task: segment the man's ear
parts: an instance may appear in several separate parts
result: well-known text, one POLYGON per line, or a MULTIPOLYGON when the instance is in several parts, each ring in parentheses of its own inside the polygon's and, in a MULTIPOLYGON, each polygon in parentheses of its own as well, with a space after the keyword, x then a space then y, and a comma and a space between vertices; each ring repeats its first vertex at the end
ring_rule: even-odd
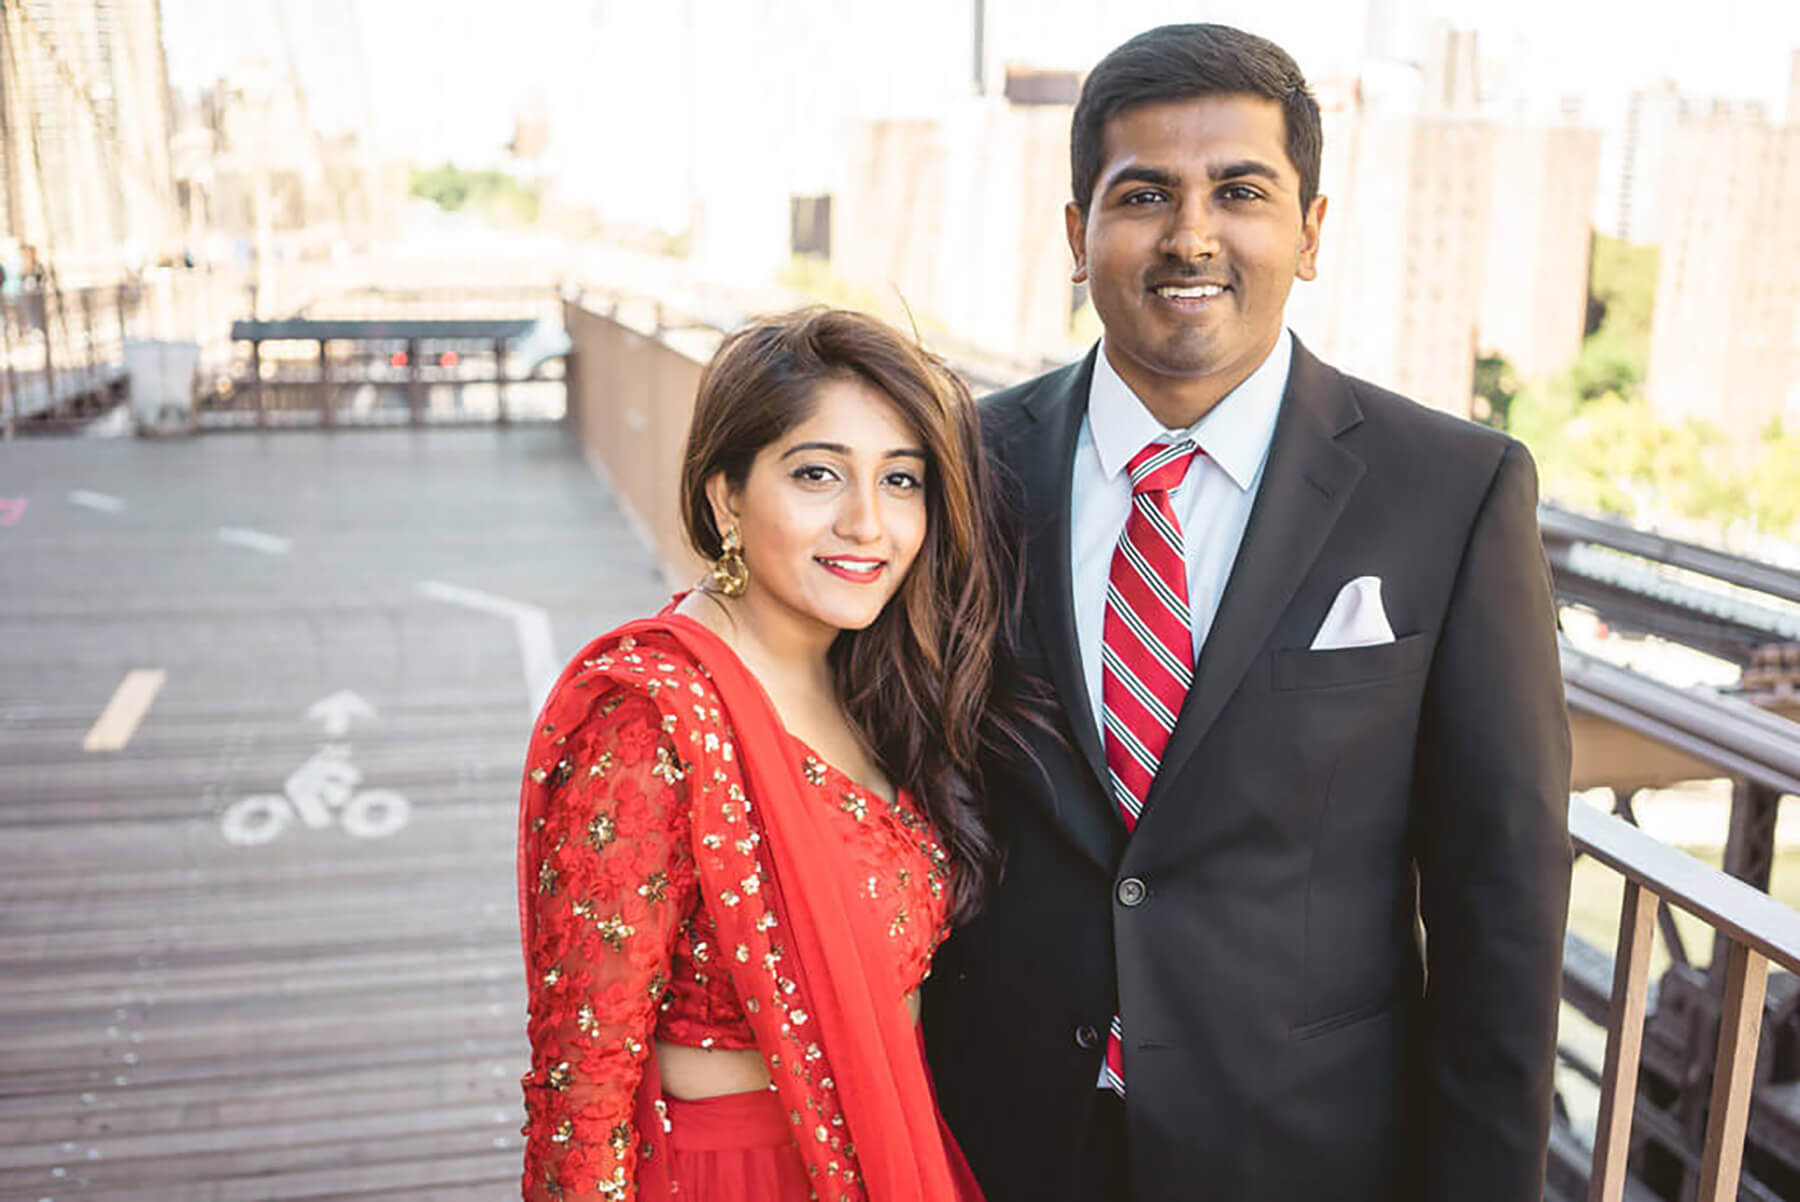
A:
POLYGON ((1314 198, 1308 212, 1303 217, 1300 250, 1295 274, 1300 280, 1311 281, 1317 277, 1316 262, 1320 244, 1321 229, 1327 208, 1327 197, 1320 195, 1314 198))
POLYGON ((1070 278, 1073 283, 1085 283, 1088 278, 1087 260, 1085 242, 1085 217, 1077 204, 1072 201, 1065 205, 1065 219, 1068 242, 1073 258, 1074 265, 1070 278))
POLYGON ((713 517, 715 528, 721 535, 737 522, 738 490, 732 488, 724 471, 718 471, 708 478, 705 484, 705 493, 713 517))

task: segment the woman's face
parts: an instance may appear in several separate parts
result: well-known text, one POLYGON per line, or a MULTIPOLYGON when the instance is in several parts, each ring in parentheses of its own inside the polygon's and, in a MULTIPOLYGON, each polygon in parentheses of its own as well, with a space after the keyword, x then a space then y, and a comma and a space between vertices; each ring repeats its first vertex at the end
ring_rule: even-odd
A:
POLYGON ((708 491, 720 531, 735 522, 740 532, 751 582, 740 603, 767 619, 838 631, 868 627, 900 587, 924 540, 927 524, 927 457, 923 441, 885 394, 859 378, 830 380, 817 386, 812 414, 756 456, 742 488, 731 491, 721 474, 710 481, 708 491))

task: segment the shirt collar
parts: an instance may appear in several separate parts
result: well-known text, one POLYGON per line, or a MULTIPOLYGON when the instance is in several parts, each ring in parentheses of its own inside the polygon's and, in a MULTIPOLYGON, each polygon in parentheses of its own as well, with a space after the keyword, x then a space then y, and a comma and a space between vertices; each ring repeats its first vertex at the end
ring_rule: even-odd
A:
POLYGON ((1167 430, 1147 409, 1109 362, 1103 341, 1098 348, 1090 388, 1087 419, 1104 474, 1110 480, 1126 470, 1131 457, 1153 440, 1174 442, 1191 437, 1241 490, 1249 490, 1267 457, 1291 365, 1292 335, 1284 328, 1275 347, 1255 371, 1192 426, 1184 430, 1167 430))

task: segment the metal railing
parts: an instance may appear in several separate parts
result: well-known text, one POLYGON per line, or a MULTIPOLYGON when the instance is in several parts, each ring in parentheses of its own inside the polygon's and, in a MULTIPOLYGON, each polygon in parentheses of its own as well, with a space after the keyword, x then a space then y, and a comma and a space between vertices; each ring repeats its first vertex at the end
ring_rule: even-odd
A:
POLYGON ((1784 600, 1800 603, 1800 572, 1614 522, 1567 511, 1547 503, 1539 507, 1539 520, 1545 543, 1552 546, 1583 543, 1610 548, 1651 561, 1683 569, 1784 600))
POLYGON ((1651 838, 1627 822, 1578 803, 1571 807, 1569 830, 1578 850, 1618 871, 1626 879, 1615 955, 1606 1051, 1589 1195, 1592 1202, 1617 1202, 1625 1196, 1628 1155, 1646 1013, 1650 956, 1659 900, 1674 904, 1702 919, 1728 942, 1723 1018, 1719 1029, 1699 1202, 1722 1202, 1737 1198, 1760 1040, 1768 971, 1771 962, 1800 973, 1800 915, 1765 894, 1651 838))
MULTIPOLYGON (((1672 904, 1698 917, 1714 931, 1725 957, 1722 1003, 1697 1198, 1704 1202, 1738 1198, 1770 964, 1800 972, 1800 915, 1758 889, 1650 837, 1630 823, 1577 802, 1571 807, 1570 830, 1576 849, 1622 874, 1625 886, 1606 1017, 1606 1048, 1588 1197, 1595 1202, 1615 1202, 1625 1196, 1628 1154, 1650 998, 1649 959, 1660 910, 1672 904)), ((1800 793, 1800 727, 1735 699, 1669 687, 1563 646, 1565 687, 1572 712, 1595 714, 1671 746, 1754 787, 1779 793, 1800 793)))
POLYGON ((79 428, 126 398, 131 383, 125 361, 125 343, 134 339, 196 341, 206 348, 220 345, 220 340, 206 335, 238 306, 243 290, 239 274, 225 270, 158 267, 128 279, 79 287, 59 287, 54 274, 31 278, 22 290, 0 297, 0 425, 6 433, 61 432, 79 428))
POLYGON ((17 294, 0 297, 0 417, 9 433, 21 422, 34 419, 43 421, 62 411, 86 413, 105 407, 117 394, 123 379, 122 347, 143 300, 143 289, 132 283, 62 290, 45 280, 17 294))
POLYGON ((561 376, 547 377, 543 369, 566 354, 567 340, 559 328, 548 328, 532 318, 402 318, 376 320, 293 318, 269 321, 234 321, 231 338, 248 349, 247 363, 204 397, 197 419, 202 428, 314 425, 328 428, 343 425, 385 426, 491 422, 503 425, 520 417, 559 419, 565 411, 560 396, 548 408, 542 403, 519 413, 513 397, 528 388, 562 390, 561 376), (270 355, 270 348, 281 348, 286 355, 270 355))

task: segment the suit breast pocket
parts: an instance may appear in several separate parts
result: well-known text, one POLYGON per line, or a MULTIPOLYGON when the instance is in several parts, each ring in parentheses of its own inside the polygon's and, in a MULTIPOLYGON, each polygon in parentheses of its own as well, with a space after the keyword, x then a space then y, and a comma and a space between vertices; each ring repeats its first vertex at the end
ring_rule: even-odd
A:
POLYGON ((1407 635, 1387 644, 1331 650, 1279 649, 1273 654, 1273 686, 1278 690, 1343 688, 1373 683, 1420 672, 1429 664, 1431 646, 1425 632, 1407 635))

